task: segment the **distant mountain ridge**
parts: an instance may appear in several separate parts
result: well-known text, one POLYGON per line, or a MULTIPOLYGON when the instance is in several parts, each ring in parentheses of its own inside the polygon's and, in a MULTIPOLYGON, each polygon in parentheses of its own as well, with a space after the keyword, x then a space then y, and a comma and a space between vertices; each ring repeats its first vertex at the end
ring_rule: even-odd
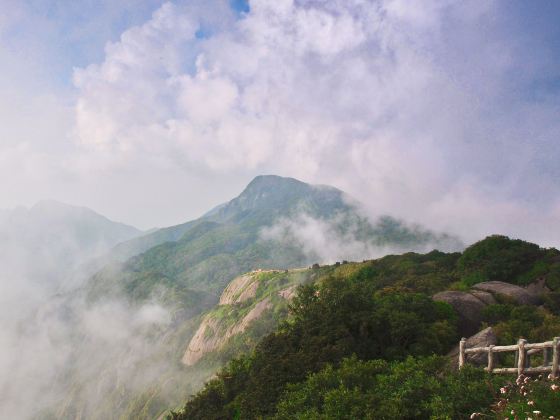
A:
POLYGON ((117 244, 140 235, 141 231, 129 225, 112 221, 88 208, 69 205, 52 200, 45 200, 39 202, 30 208, 20 207, 13 210, 4 210, 0 212, 0 245, 4 251, 0 259, 4 261, 2 267, 17 266, 25 267, 27 272, 22 274, 39 280, 44 278, 57 279, 66 275, 81 264, 95 257, 102 255, 117 244))

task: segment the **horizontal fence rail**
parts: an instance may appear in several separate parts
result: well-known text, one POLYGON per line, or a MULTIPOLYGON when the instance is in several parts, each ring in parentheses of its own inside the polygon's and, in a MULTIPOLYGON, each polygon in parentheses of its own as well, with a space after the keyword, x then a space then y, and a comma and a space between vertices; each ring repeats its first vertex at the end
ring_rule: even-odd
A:
POLYGON ((559 351, 560 337, 555 337, 552 341, 548 341, 540 343, 529 343, 524 339, 520 339, 516 345, 500 346, 496 346, 492 345, 484 347, 480 347, 466 348, 466 339, 462 338, 459 345, 459 368, 465 365, 467 355, 482 353, 487 353, 488 359, 488 364, 485 370, 491 373, 515 373, 518 375, 536 373, 551 373, 552 377, 557 377, 559 370, 559 351), (515 352, 515 367, 511 368, 495 368, 495 354, 501 352, 515 352), (542 352, 543 356, 543 364, 535 367, 531 367, 531 356, 542 352))

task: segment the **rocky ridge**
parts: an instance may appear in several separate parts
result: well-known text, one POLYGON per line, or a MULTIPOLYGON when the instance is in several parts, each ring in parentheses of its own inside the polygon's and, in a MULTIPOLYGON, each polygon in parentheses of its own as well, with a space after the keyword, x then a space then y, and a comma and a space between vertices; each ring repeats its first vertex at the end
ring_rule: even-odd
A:
POLYGON ((305 278, 306 270, 297 269, 289 271, 269 270, 257 270, 239 276, 229 283, 220 297, 218 306, 204 316, 197 330, 188 345, 181 362, 187 366, 192 366, 198 363, 205 355, 222 349, 232 337, 243 333, 249 329, 255 321, 260 319, 267 311, 279 306, 287 306, 287 302, 294 297, 297 287, 305 278))

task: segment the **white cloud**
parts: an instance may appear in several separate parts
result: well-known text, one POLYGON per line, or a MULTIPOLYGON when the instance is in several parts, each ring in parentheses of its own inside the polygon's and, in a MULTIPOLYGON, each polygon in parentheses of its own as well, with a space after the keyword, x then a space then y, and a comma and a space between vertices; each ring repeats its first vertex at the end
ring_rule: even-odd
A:
MULTIPOLYGON (((313 182, 334 184, 367 203, 373 213, 387 213, 437 228, 458 231, 472 240, 495 230, 551 243, 536 230, 516 223, 525 215, 549 225, 557 223, 553 198, 558 192, 556 168, 559 100, 556 90, 527 95, 534 83, 554 71, 554 63, 530 32, 517 34, 504 4, 497 2, 366 0, 314 0, 250 1, 251 11, 236 21, 225 0, 209 2, 165 3, 143 24, 132 27, 107 44, 102 61, 74 70, 75 93, 73 145, 68 137, 67 123, 47 126, 26 123, 25 141, 2 148, 5 161, 11 161, 16 150, 21 150, 19 161, 35 169, 18 183, 56 197, 94 206, 114 217, 146 225, 179 222, 203 212, 206 207, 230 197, 251 177, 260 173, 278 173, 313 182), (491 210, 488 223, 477 223, 464 209, 482 206, 491 210), (56 152, 38 149, 38 131, 48 133, 49 145, 58 144, 56 152), (511 207, 511 219, 503 219, 499 209, 511 207), (130 204, 143 212, 130 215, 130 204), (175 205, 148 207, 173 200, 175 205), (205 180, 213 179, 212 186, 204 187, 205 180)), ((66 113, 67 101, 60 107, 46 105, 45 121, 57 121, 49 116, 59 108, 66 113)), ((14 195, 30 201, 30 193, 14 195)))

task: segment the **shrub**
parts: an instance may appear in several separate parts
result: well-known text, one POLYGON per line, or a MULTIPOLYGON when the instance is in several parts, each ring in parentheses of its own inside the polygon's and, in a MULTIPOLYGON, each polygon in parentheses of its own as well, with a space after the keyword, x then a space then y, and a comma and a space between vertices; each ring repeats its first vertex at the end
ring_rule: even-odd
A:
POLYGON ((544 256, 546 251, 541 249, 538 245, 520 240, 512 240, 505 236, 493 235, 468 247, 458 261, 457 267, 465 282, 470 285, 483 281, 503 281, 513 283, 519 283, 521 276, 532 269, 538 259, 544 256))
POLYGON ((403 361, 390 363, 381 360, 361 361, 353 357, 343 361, 338 369, 330 365, 318 373, 309 376, 307 380, 298 384, 290 385, 277 406, 276 419, 299 419, 303 418, 346 419, 449 418, 466 418, 474 411, 482 411, 489 413, 498 388, 496 377, 492 377, 481 370, 468 366, 459 372, 447 370, 446 358, 438 357, 416 358, 410 357, 403 361))
POLYGON ((494 403, 492 407, 497 416, 501 418, 521 419, 522 418, 555 418, 560 412, 560 382, 556 379, 542 375, 537 378, 521 375, 515 381, 509 382, 501 387, 501 393, 499 397, 494 403))

